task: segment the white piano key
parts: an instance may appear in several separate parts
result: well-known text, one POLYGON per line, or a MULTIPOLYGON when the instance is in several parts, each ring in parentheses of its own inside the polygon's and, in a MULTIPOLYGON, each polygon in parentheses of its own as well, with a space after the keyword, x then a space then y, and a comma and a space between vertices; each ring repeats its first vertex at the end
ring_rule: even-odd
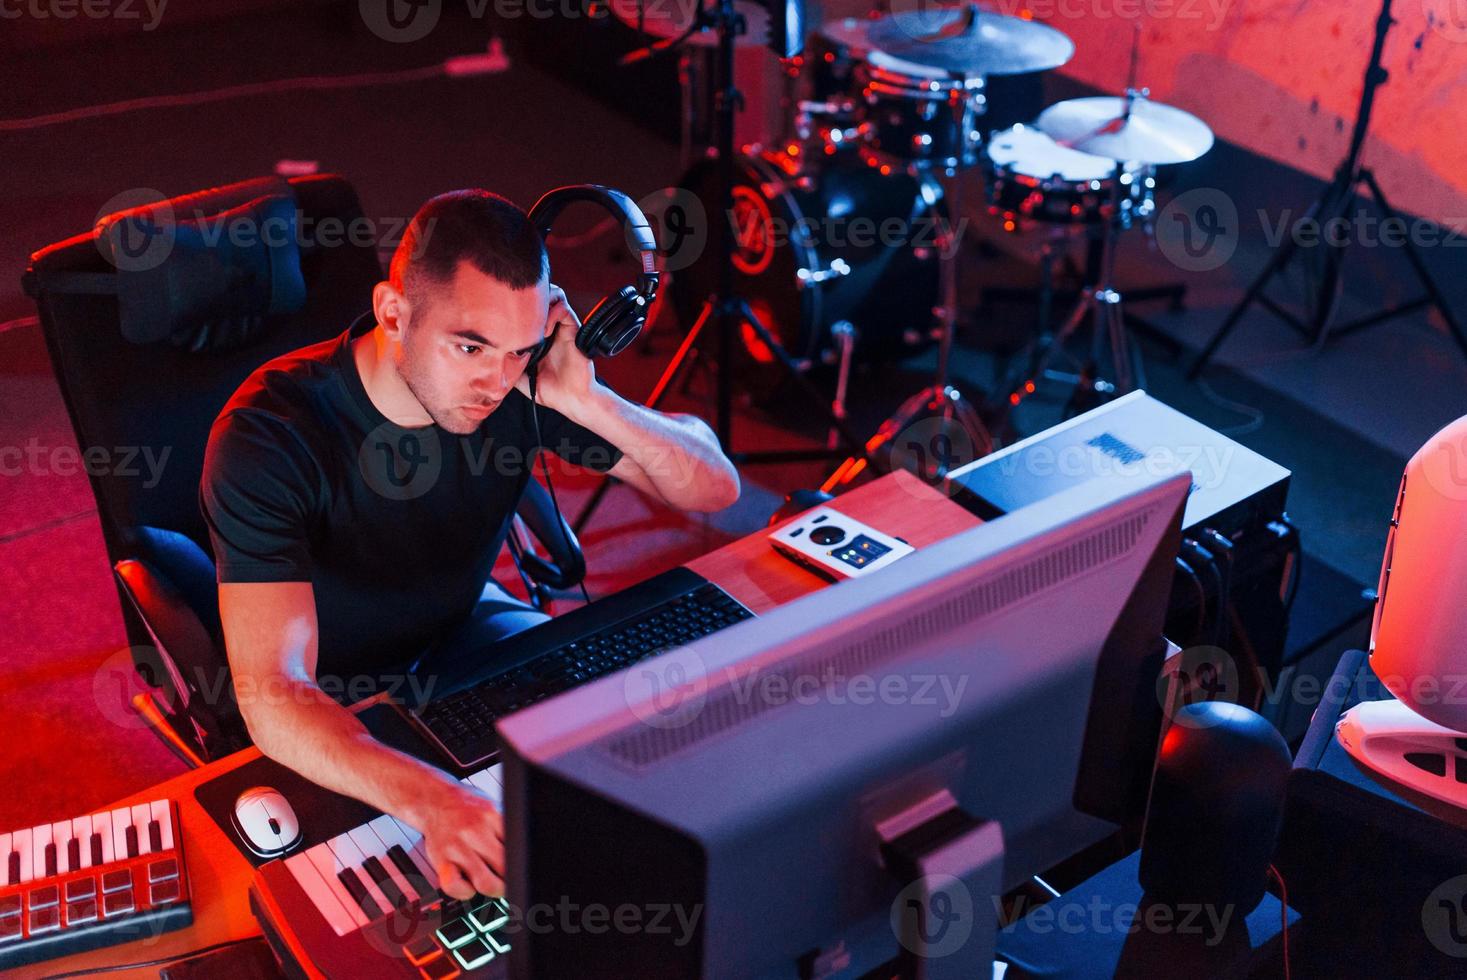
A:
POLYGON ((132 816, 129 808, 125 807, 111 810, 111 823, 113 835, 113 850, 115 859, 122 860, 128 858, 128 851, 126 841, 126 829, 131 823, 132 816))
POLYGON ((78 841, 78 848, 80 861, 79 868, 83 869, 91 867, 91 850, 90 839, 92 832, 92 826, 90 817, 78 817, 71 820, 73 837, 78 841))
POLYGON ((480 791, 492 801, 496 809, 502 812, 503 808, 502 798, 503 794, 501 784, 487 769, 469 776, 471 785, 480 791))
POLYGON ((367 824, 384 842, 388 848, 399 845, 405 852, 411 852, 414 843, 403 830, 401 824, 388 814, 384 814, 367 824))
POLYGON ((32 845, 33 829, 27 829, 14 832, 12 846, 20 854, 20 882, 24 883, 32 880, 32 860, 33 854, 32 845))
POLYGON ((333 838, 326 843, 345 866, 350 867, 380 911, 385 914, 392 909, 393 905, 381 891, 363 866, 366 857, 347 833, 333 838))
POLYGON ((138 841, 139 854, 145 855, 152 853, 150 837, 148 826, 152 818, 150 805, 146 804, 139 804, 131 807, 132 815, 132 823, 136 830, 138 841))
POLYGON ((74 869, 70 867, 69 856, 70 849, 69 844, 73 837, 71 820, 55 822, 52 826, 52 839, 56 846, 57 873, 66 873, 74 869))
POLYGON ((348 893, 338 877, 338 872, 345 866, 325 843, 309 848, 302 856, 308 859, 318 871, 323 881, 347 913, 357 928, 365 926, 369 921, 355 899, 348 893))
POLYGON ((164 851, 172 850, 174 846, 172 819, 172 810, 167 800, 153 801, 150 805, 152 819, 160 822, 162 847, 164 851))
POLYGON ((422 836, 420 831, 408 824, 400 820, 393 818, 405 838, 411 843, 415 845, 421 842, 422 836))
POLYGON ((52 827, 49 823, 32 828, 32 869, 31 880, 37 880, 47 877, 45 858, 46 847, 52 842, 52 827))
POLYGON ((306 853, 299 853, 287 858, 285 863, 302 889, 337 935, 345 935, 355 929, 358 923, 322 876, 321 872, 306 853))
POLYGON ((116 857, 114 849, 114 840, 111 810, 91 815, 93 832, 101 838, 102 859, 104 864, 114 861, 116 857))
POLYGON ((410 856, 414 858, 432 886, 436 890, 441 891, 442 887, 441 880, 436 868, 428 856, 422 840, 420 838, 409 852, 410 856))

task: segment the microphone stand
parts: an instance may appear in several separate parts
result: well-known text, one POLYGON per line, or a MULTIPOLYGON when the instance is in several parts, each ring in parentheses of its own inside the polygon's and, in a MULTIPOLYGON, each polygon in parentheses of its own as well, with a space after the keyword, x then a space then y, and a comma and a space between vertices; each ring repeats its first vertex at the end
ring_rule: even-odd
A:
MULTIPOLYGON (((1313 314, 1309 323, 1264 295, 1265 286, 1285 269, 1299 248, 1298 237, 1290 234, 1220 326, 1187 373, 1187 380, 1196 380, 1244 314, 1255 301, 1322 350, 1331 335, 1339 337, 1424 308, 1436 309, 1461 350, 1467 355, 1467 338, 1409 235, 1404 238, 1403 251, 1425 293, 1416 299, 1384 308, 1337 327, 1330 327, 1336 309, 1341 266, 1350 241, 1340 245, 1324 244, 1317 246, 1328 249, 1324 262, 1324 272, 1313 300, 1313 314)), ((1386 36, 1394 21, 1390 14, 1391 0, 1382 0, 1370 59, 1365 72, 1363 88, 1349 147, 1329 186, 1305 213, 1304 221, 1326 227, 1337 218, 1342 218, 1358 197, 1357 189, 1363 182, 1388 222, 1400 219, 1397 211, 1389 204, 1373 172, 1359 163, 1378 87, 1389 79, 1381 63, 1386 36)))

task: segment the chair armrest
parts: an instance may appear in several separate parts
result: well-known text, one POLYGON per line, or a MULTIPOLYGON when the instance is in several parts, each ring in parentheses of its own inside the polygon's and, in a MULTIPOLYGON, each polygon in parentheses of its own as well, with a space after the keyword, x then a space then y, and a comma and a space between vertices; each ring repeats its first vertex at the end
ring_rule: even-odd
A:
POLYGON ((192 608, 184 601, 178 589, 167 578, 143 560, 125 559, 114 564, 114 572, 120 591, 149 634, 158 653, 158 661, 167 675, 167 685, 182 712, 192 721, 210 755, 227 752, 248 743, 238 711, 226 658, 192 608))
POLYGON ((516 512, 548 555, 548 560, 526 549, 517 556, 523 571, 538 583, 557 589, 572 588, 584 579, 586 571, 584 556, 575 533, 563 517, 557 515, 548 492, 539 482, 531 479, 521 497, 516 512))

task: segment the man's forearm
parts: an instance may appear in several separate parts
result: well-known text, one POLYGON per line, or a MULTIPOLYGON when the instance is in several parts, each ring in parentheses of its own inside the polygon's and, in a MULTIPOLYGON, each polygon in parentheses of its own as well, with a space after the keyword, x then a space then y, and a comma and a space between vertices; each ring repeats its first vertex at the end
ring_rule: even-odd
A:
POLYGON ((251 733, 262 752, 314 783, 387 812, 420 829, 423 823, 421 810, 439 783, 449 786, 457 783, 449 775, 375 739, 351 711, 334 701, 316 685, 302 681, 291 682, 277 703, 256 706, 246 714, 251 733))
POLYGON ((737 472, 723 453, 709 426, 692 416, 668 416, 630 401, 597 384, 587 398, 564 411, 568 418, 593 431, 615 445, 645 473, 656 490, 670 505, 687 510, 720 510, 736 501, 740 492, 737 472))

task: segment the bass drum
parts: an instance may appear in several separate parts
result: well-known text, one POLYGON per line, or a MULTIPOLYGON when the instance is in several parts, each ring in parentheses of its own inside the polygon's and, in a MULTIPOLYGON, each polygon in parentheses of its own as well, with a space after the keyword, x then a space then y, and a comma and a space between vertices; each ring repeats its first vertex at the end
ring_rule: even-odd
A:
MULTIPOLYGON (((940 256, 951 244, 942 187, 930 178, 882 173, 858 160, 839 156, 803 166, 794 154, 744 152, 737 159, 732 213, 734 288, 791 356, 810 371, 839 362, 835 326, 844 322, 854 327, 853 364, 895 361, 930 345, 940 297, 940 256)), ((698 197, 710 218, 709 236, 700 258, 673 276, 670 295, 685 330, 690 328, 718 282, 716 260, 719 207, 716 195, 716 161, 704 159, 689 170, 680 184, 698 197)), ((735 340, 736 371, 742 385, 762 400, 777 393, 785 372, 754 330, 744 324, 735 340)), ((699 340, 706 350, 715 350, 716 332, 710 323, 699 340)))

